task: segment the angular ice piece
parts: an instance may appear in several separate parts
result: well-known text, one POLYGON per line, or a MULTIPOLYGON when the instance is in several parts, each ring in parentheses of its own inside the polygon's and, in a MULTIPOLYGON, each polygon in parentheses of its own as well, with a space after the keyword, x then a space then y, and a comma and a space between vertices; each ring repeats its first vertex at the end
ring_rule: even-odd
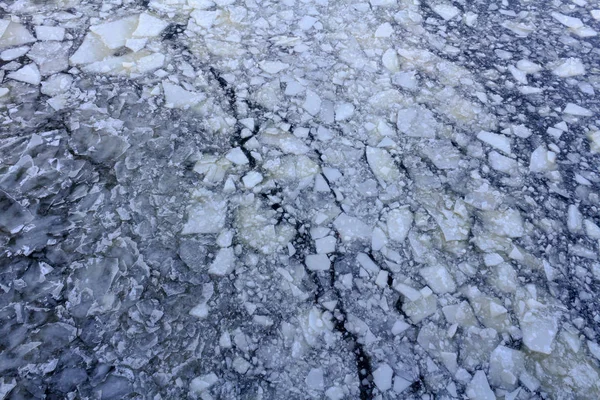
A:
POLYGON ((315 248, 317 253, 320 254, 325 254, 335 252, 336 246, 336 240, 337 239, 332 236, 326 236, 326 237, 315 240, 315 248))
POLYGON ((194 378, 190 383, 190 391, 194 394, 199 394, 206 391, 216 383, 218 382, 218 378, 216 374, 212 373, 204 375, 194 378))
POLYGON ((480 131, 477 135, 478 139, 503 152, 509 155, 511 154, 511 140, 505 136, 500 134, 495 134, 491 132, 484 131, 480 131))
POLYGON ((325 271, 329 270, 330 266, 330 261, 326 254, 315 254, 313 255, 307 255, 305 259, 305 263, 308 270, 313 271, 325 271))
POLYGON ((349 119, 354 113, 355 108, 353 104, 351 103, 342 103, 335 106, 335 120, 337 121, 341 121, 349 119))
POLYGON ((240 147, 238 147, 231 149, 225 156, 228 160, 237 165, 242 165, 250 163, 248 159, 240 147))
POLYGON ((225 276, 231 273, 235 266, 235 255, 233 249, 230 247, 226 248, 221 248, 215 257, 208 270, 209 274, 219 276, 225 276))
POLYGON ((456 285, 452 276, 444 266, 440 265, 434 265, 436 266, 427 267, 423 268, 419 271, 421 275, 434 292, 441 294, 456 291, 456 285))
POLYGON ((585 74, 585 68, 581 60, 581 59, 571 57, 565 60, 552 71, 552 73, 560 77, 569 77, 581 75, 585 74))
POLYGON ((375 384, 379 391, 384 392, 392 388, 392 384, 393 372, 392 368, 387 364, 383 362, 373 373, 373 380, 375 384))
POLYGON ((305 380, 305 382, 309 389, 313 390, 317 390, 321 391, 324 390, 324 383, 323 370, 320 368, 312 368, 309 372, 305 380))
POLYGON ((472 379, 467 387, 466 393, 470 400, 496 400, 496 396, 490 387, 488 381, 484 372, 479 369, 474 375, 473 379, 472 379))
POLYGON ((412 225, 413 221, 413 215, 409 208, 402 208, 391 210, 387 215, 387 228, 388 234, 390 239, 399 243, 401 243, 405 240, 412 225))
POLYGON ((489 379, 492 385, 508 390, 512 390, 515 389, 518 382, 518 378, 525 367, 525 360, 524 355, 522 352, 500 345, 492 353, 490 358, 489 379))
POLYGON ((397 0, 370 0, 370 2, 372 6, 389 7, 396 6, 397 4, 397 0))
POLYGON ((448 21, 460 14, 460 10, 456 7, 450 4, 439 3, 441 4, 436 4, 432 6, 433 11, 445 20, 448 21))
POLYGON ((558 322, 556 316, 549 311, 544 307, 535 306, 526 311, 520 316, 519 321, 523 336, 523 342, 531 351, 547 354, 552 353, 552 345, 558 330, 558 322))
POLYGON ((380 25, 375 32, 375 37, 380 38, 386 37, 390 37, 394 30, 391 24, 387 22, 380 25))
POLYGON ((400 66, 398 54, 397 54, 396 50, 392 49, 387 49, 382 56, 382 62, 385 68, 392 72, 397 72, 400 70, 400 66))
POLYGON ((4 61, 10 61, 18 58, 22 56, 28 52, 30 48, 30 47, 26 46, 22 46, 20 47, 12 48, 1 52, 0 54, 0 58, 4 61))
POLYGON ((488 155, 488 161, 491 167, 496 170, 509 174, 515 174, 518 170, 518 162, 515 160, 505 156, 495 151, 491 151, 488 155))
POLYGON ((552 12, 551 15, 552 17, 562 24, 570 28, 579 28, 583 27, 583 22, 578 18, 570 17, 566 15, 556 12, 552 12))
POLYGON ((7 76, 8 78, 22 82, 27 83, 34 85, 39 85, 41 81, 41 75, 39 70, 35 63, 30 63, 18 70, 10 73, 7 76))
POLYGON ((518 69, 528 74, 532 74, 540 71, 543 68, 538 64, 534 63, 528 60, 523 59, 518 61, 516 65, 518 69))
POLYGON ((188 211, 188 220, 184 226, 182 232, 183 235, 192 234, 196 234, 217 233, 221 231, 225 221, 227 206, 226 202, 216 198, 206 198, 201 202, 191 205, 188 211))
POLYGON ((307 16, 302 17, 298 23, 298 25, 302 30, 306 31, 310 29, 317 21, 316 17, 305 15, 307 16))
POLYGON ((310 90, 306 90, 306 98, 303 107, 308 113, 314 116, 318 114, 321 108, 321 100, 319 96, 314 92, 310 90))
MULTIPOLYGON (((417 324, 424 319, 433 314, 437 311, 437 298, 434 294, 430 294, 427 296, 422 296, 414 301, 405 301, 402 307, 402 311, 409 317, 414 324, 417 324)), ((431 293, 431 290, 428 291, 431 293)))
POLYGON ((103 60, 105 58, 113 54, 113 51, 107 47, 97 35, 89 32, 85 37, 82 43, 75 53, 70 58, 70 62, 75 65, 82 64, 86 64, 103 60))
POLYGON ((162 84, 165 97, 165 106, 168 108, 188 108, 191 106, 195 105, 204 99, 205 97, 203 94, 191 92, 182 88, 182 87, 166 81, 162 84))
POLYGON ((51 40, 56 41, 63 41, 65 34, 65 28, 61 27, 53 26, 35 26, 36 37, 40 40, 47 41, 51 40))
POLYGON ((350 216, 345 213, 342 213, 335 219, 334 224, 335 229, 338 231, 343 241, 364 240, 370 239, 371 233, 371 228, 366 224, 357 218, 350 216))
POLYGON ((90 27, 90 31, 96 34, 109 49, 117 49, 120 47, 125 46, 126 40, 132 37, 132 34, 136 29, 138 22, 138 15, 133 15, 122 19, 90 27))
POLYGON ((400 177, 400 173, 394 162, 393 158, 391 156, 385 149, 368 146, 366 149, 366 157, 369 165, 375 176, 382 181, 391 184, 396 183, 400 177))
POLYGON ((256 171, 251 171, 245 175, 242 179, 242 181, 247 189, 251 189, 253 188, 257 185, 262 182, 263 178, 262 174, 256 171))
POLYGON ((133 32, 131 36, 134 37, 155 37, 159 35, 168 25, 168 23, 150 14, 146 13, 143 13, 139 15, 138 23, 136 28, 133 32))
POLYGON ((270 74, 276 74, 288 68, 289 68, 290 65, 285 63, 274 61, 263 61, 259 63, 259 67, 264 71, 270 74))
POLYGON ((539 173, 542 172, 547 172, 555 169, 556 167, 555 160, 556 162, 556 155, 554 152, 548 151, 543 145, 539 145, 532 153, 530 159, 530 163, 529 168, 531 172, 539 173))
POLYGON ((590 117, 593 116, 593 112, 586 108, 580 106, 573 103, 568 103, 562 113, 578 116, 590 117))
POLYGON ((25 26, 19 23, 11 22, 7 20, 0 20, 0 50, 11 47, 17 46, 28 43, 33 42, 36 40, 33 35, 29 32, 25 26))
POLYGON ((511 125, 511 132, 516 136, 522 138, 527 138, 531 136, 532 135, 532 131, 530 129, 523 125, 511 125))
POLYGON ((486 211, 483 215, 483 219, 486 224, 489 231, 497 235, 514 238, 523 236, 524 232, 522 217, 518 210, 512 209, 508 209, 503 211, 486 211))
POLYGON ((400 131, 408 136, 430 138, 434 138, 436 134, 437 123, 431 111, 421 106, 417 106, 406 109, 399 110, 397 114, 397 126, 400 131))

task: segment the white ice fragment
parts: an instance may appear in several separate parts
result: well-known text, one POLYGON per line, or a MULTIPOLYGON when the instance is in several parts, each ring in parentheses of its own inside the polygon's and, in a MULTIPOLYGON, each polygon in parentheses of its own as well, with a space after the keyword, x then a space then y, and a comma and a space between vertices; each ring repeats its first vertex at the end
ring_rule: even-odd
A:
POLYGON ((375 227, 372 234, 371 241, 371 246, 373 250, 377 251, 381 250, 384 246, 386 246, 388 242, 386 234, 385 234, 381 228, 377 227, 375 227))
POLYGON ((520 138, 524 138, 524 139, 529 137, 532 135, 532 131, 530 129, 523 125, 511 125, 511 132, 516 136, 520 138))
POLYGON ((320 390, 318 391, 324 390, 324 383, 323 370, 320 368, 314 368, 309 371, 306 377, 305 382, 309 389, 314 390, 320 390))
POLYGON ((105 58, 113 54, 113 51, 105 45, 103 41, 97 35, 92 33, 88 33, 75 53, 70 58, 70 62, 75 65, 82 64, 86 64, 103 60, 105 58))
POLYGON ((39 69, 35 63, 30 63, 16 71, 12 72, 7 75, 8 78, 22 82, 27 83, 34 85, 39 85, 41 81, 41 75, 39 69))
POLYGON ((382 56, 382 62, 385 68, 392 72, 398 72, 400 69, 400 64, 398 55, 396 51, 397 50, 391 49, 387 49, 382 56))
POLYGON ((552 151, 548 151, 543 145, 539 145, 532 153, 530 159, 530 163, 529 167, 530 171, 535 173, 546 172, 550 171, 555 169, 556 154, 552 151))
POLYGON ((480 131, 477 135, 478 139, 503 152, 509 155, 511 154, 511 140, 507 137, 503 135, 485 131, 480 131))
POLYGON ((467 387, 466 393, 470 400, 496 400, 496 396, 490 387, 488 381, 484 372, 479 369, 474 375, 472 379, 467 387))
POLYGON ((63 41, 65 34, 65 28, 61 27, 53 26, 36 26, 35 28, 36 36, 39 40, 46 41, 52 40, 57 41, 63 41))
POLYGON ((262 182, 263 178, 262 174, 256 171, 251 171, 245 175, 242 179, 242 181, 244 185, 247 189, 251 189, 253 188, 261 182, 262 182))
POLYGON ((384 288, 388 286, 387 281, 388 283, 389 272, 384 270, 380 270, 375 280, 375 284, 381 288, 384 288))
POLYGON ((5 50, 0 53, 0 58, 4 61, 10 61, 20 57, 27 53, 30 49, 30 47, 26 46, 20 46, 22 47, 18 47, 5 50))
POLYGON ((49 77, 46 81, 42 82, 41 93, 50 96, 55 96, 59 95, 63 93, 69 89, 73 81, 72 75, 67 74, 56 74, 49 77))
POLYGON ((464 14, 463 21, 467 26, 471 27, 475 26, 478 16, 478 14, 474 13, 469 11, 464 14))
POLYGON ((600 240, 600 227, 591 220, 587 218, 584 222, 584 225, 586 233, 590 238, 596 240, 600 240))
POLYGON ((488 155, 488 161, 491 167, 496 170, 509 174, 513 174, 517 172, 518 164, 516 160, 505 156, 495 151, 491 151, 488 155))
POLYGON ((331 387, 325 391, 325 394, 329 400, 340 400, 344 399, 344 393, 343 389, 338 386, 333 386, 331 387))
POLYGON ((434 292, 441 294, 450 292, 454 292, 456 289, 456 285, 452 276, 444 266, 439 265, 432 266, 423 268, 419 271, 421 275, 434 292))
POLYGON ((368 146, 366 149, 366 157, 369 165, 375 176, 380 180, 389 184, 399 181, 400 173, 388 151, 384 149, 368 146))
POLYGON ((552 344, 557 333, 558 327, 558 322, 556 316, 550 313, 547 309, 534 307, 526 311, 520 316, 519 321, 523 336, 523 342, 530 350, 549 355, 552 351, 552 344))
POLYGON ((131 38, 132 34, 135 30, 138 22, 138 15, 134 15, 122 19, 90 27, 90 31, 96 34, 109 49, 116 49, 125 45, 127 39, 131 38))
POLYGON ((445 20, 448 21, 450 20, 459 14, 460 14, 460 10, 456 7, 450 4, 440 3, 432 6, 433 11, 445 20))
POLYGON ((137 38, 133 39, 127 39, 125 46, 135 52, 139 51, 144 48, 147 42, 147 38, 137 38))
POLYGON ((489 379, 492 385, 508 390, 514 389, 518 383, 518 379, 525 366, 525 359, 522 352, 500 345, 492 353, 490 357, 489 379))
POLYGON ((208 271, 210 275, 221 276, 225 276, 231 273, 235 266, 235 257, 233 249, 230 247, 226 248, 221 248, 218 252, 210 266, 208 271))
POLYGON ((389 7, 396 6, 397 4, 397 0, 370 0, 370 2, 372 6, 389 7))
POLYGON ((146 13, 139 14, 138 24, 135 30, 132 34, 133 37, 155 37, 159 35, 168 25, 168 23, 150 14, 146 13))
POLYGON ((366 240, 370 239, 371 235, 371 228, 366 224, 357 218, 350 216, 345 213, 342 213, 335 219, 334 224, 335 229, 338 231, 343 241, 362 240, 366 240))
POLYGON ((343 121, 348 119, 354 114, 355 108, 353 104, 351 103, 342 103, 335 106, 335 120, 338 121, 343 121))
POLYGON ((198 203, 191 205, 188 211, 188 220, 184 226, 182 231, 182 235, 191 234, 219 233, 224 224, 227 206, 225 202, 215 198, 215 199, 208 198, 198 203))
POLYGON ((218 246, 223 248, 231 246, 234 234, 232 230, 225 230, 221 232, 217 238, 216 242, 218 246))
POLYGON ((600 9, 594 9, 589 11, 593 19, 594 18, 596 20, 600 20, 600 9))
POLYGON ((244 374, 250 369, 251 365, 248 361, 243 358, 238 356, 233 360, 232 365, 233 369, 238 373, 243 375, 244 374))
POLYGON ((578 116, 590 117, 593 116, 593 112, 586 108, 580 106, 573 103, 568 103, 562 113, 578 116))
POLYGON ((375 32, 375 37, 379 38, 390 37, 394 30, 391 24, 387 22, 380 25, 375 32))
POLYGON ((511 65, 507 67, 509 71, 516 80, 520 83, 525 85, 528 83, 526 73, 523 71, 511 65))
POLYGON ((10 24, 12 22, 8 19, 0 19, 0 38, 3 36, 6 30, 10 24))
POLYGON ((522 59, 517 62, 516 67, 520 70, 528 74, 533 74, 538 72, 543 68, 538 64, 534 63, 528 60, 522 59))
POLYGON ((190 391, 194 394, 199 394, 204 392, 218 382, 218 378, 216 374, 212 373, 204 375, 194 378, 190 383, 190 391))
POLYGON ((189 315, 193 316, 199 319, 204 319, 208 316, 209 312, 209 308, 205 301, 195 306, 189 311, 189 315))
POLYGON ((317 253, 320 254, 325 254, 334 252, 336 248, 336 238, 332 236, 326 236, 326 237, 315 240, 315 248, 317 253))
POLYGON ((259 63, 259 67, 264 71, 270 74, 276 74, 288 68, 289 68, 290 65, 288 64, 276 61, 263 61, 259 63))
POLYGON ((581 60, 581 59, 571 57, 565 60, 552 71, 552 73, 560 77, 569 77, 581 75, 585 74, 585 68, 581 60))
POLYGON ((306 15, 307 16, 302 17, 298 23, 298 25, 300 29, 306 31, 313 27, 317 20, 315 17, 306 15))
POLYGON ((319 96, 314 92, 310 90, 306 90, 306 98, 303 107, 308 113, 314 116, 318 114, 321 108, 321 100, 319 96))
POLYGON ((391 331, 393 335, 398 335, 407 330, 411 325, 402 320, 397 320, 392 327, 391 331))
POLYGON ((228 160, 237 165, 241 165, 248 164, 249 162, 248 158, 246 156, 243 151, 240 147, 238 147, 231 149, 225 156, 228 160))
POLYGON ((0 87, 0 98, 3 97, 9 93, 10 91, 9 89, 4 87, 0 87))
POLYGON ((307 255, 305 259, 305 263, 308 270, 313 271, 325 271, 329 270, 330 266, 330 260, 326 254, 314 254, 312 255, 307 255))
POLYGON ((401 243, 405 240, 412 225, 413 221, 413 215, 409 208, 405 208, 395 209, 390 211, 387 216, 387 228, 388 234, 390 239, 399 243, 401 243))
POLYGON ((496 235, 514 238, 523 236, 524 232, 523 221, 521 215, 518 210, 510 208, 502 211, 487 211, 483 213, 483 219, 486 224, 488 230, 496 235))
POLYGON ((583 27, 583 25, 582 21, 578 18, 570 17, 566 15, 556 12, 552 12, 551 15, 552 17, 562 24, 570 28, 579 28, 583 27))
POLYGON ((436 126, 437 124, 432 112, 421 106, 416 106, 409 108, 399 110, 397 114, 397 126, 399 131, 409 136, 415 137, 434 138, 436 135, 436 126))
POLYGON ((0 22, 0 49, 3 49, 28 43, 33 42, 36 40, 34 37, 23 24, 12 22, 8 20, 2 19, 0 22))
POLYGON ((203 10, 197 10, 192 11, 190 15, 194 20, 197 25, 203 28, 208 29, 212 27, 221 13, 220 10, 211 11, 203 10))
POLYGON ((422 294, 417 290, 403 283, 397 283, 394 287, 394 289, 411 301, 416 301, 422 297, 422 294))
POLYGON ((393 391, 398 394, 409 388, 412 384, 412 382, 397 375, 394 378, 394 382, 393 391))
POLYGON ((567 218, 567 226, 569 230, 574 233, 580 232, 582 229, 583 220, 583 216, 578 209, 576 205, 569 205, 568 209, 567 218))
POLYGON ((382 363, 373 373, 373 380, 378 389, 382 392, 384 392, 392 388, 392 384, 393 372, 392 368, 388 364, 382 363))
POLYGON ((191 92, 182 88, 181 86, 174 84, 170 82, 164 81, 162 84, 165 97, 165 106, 168 108, 188 108, 200 102, 204 98, 203 94, 191 92))
POLYGON ((572 28, 568 30, 580 37, 585 38, 590 37, 594 37, 598 35, 597 31, 588 26, 581 26, 583 27, 573 28, 572 28))

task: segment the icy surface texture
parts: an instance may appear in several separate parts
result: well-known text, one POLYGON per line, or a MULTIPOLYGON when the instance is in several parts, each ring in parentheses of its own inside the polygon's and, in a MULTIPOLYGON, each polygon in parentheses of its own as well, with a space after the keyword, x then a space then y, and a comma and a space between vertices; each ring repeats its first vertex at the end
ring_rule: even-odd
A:
POLYGON ((0 2, 0 353, 0 399, 507 399, 600 399, 600 231, 599 6, 592 0, 472 2, 397 0, 108 0, 23 0, 0 2))

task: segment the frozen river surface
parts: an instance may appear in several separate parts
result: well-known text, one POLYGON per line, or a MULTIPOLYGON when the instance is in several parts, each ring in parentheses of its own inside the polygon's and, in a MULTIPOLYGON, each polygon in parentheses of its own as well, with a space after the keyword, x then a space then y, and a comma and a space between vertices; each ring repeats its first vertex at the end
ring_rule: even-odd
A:
POLYGON ((596 400, 600 398, 600 113, 600 6, 596 0, 511 1, 323 0, 4 0, 0 10, 0 399, 265 399, 345 399, 596 400))

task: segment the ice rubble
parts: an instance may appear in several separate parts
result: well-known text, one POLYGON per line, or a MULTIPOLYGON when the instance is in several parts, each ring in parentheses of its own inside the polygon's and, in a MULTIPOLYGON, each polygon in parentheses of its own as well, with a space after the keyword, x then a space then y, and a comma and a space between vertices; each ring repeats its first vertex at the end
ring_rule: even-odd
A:
MULTIPOLYGON (((89 121, 68 121, 69 136, 53 142, 51 132, 41 132, 3 172, 1 200, 7 221, 0 224, 2 231, 28 238, 14 240, 15 253, 31 255, 39 238, 32 235, 39 214, 29 201, 5 196, 3 190, 40 190, 30 182, 50 167, 76 176, 89 151, 116 173, 115 190, 78 186, 68 195, 97 207, 129 192, 122 185, 133 171, 143 171, 121 130, 151 147, 143 156, 152 158, 182 135, 205 133, 218 142, 200 150, 195 145, 167 157, 149 201, 132 198, 113 213, 103 208, 102 231, 148 218, 130 230, 154 267, 113 254, 75 264, 66 308, 84 317, 108 315, 125 303, 132 308, 121 318, 144 324, 144 332, 188 332, 193 339, 185 344, 200 367, 190 371, 186 362, 152 378, 162 383, 174 378, 173 392, 207 399, 237 390, 236 379, 269 374, 280 387, 259 386, 259 395, 285 397, 292 386, 298 395, 334 399, 402 396, 410 391, 476 399, 522 399, 535 391, 591 398, 598 395, 598 344, 579 304, 589 304, 589 284, 598 280, 597 249, 600 232, 595 214, 597 174, 588 168, 600 146, 600 135, 592 120, 598 109, 584 94, 594 92, 592 55, 577 54, 575 43, 597 35, 587 13, 543 10, 551 28, 566 26, 573 37, 560 40, 572 50, 551 60, 534 52, 514 49, 491 51, 494 62, 478 64, 455 34, 457 25, 475 36, 493 23, 520 37, 535 37, 543 26, 526 11, 472 12, 446 2, 431 2, 431 18, 413 1, 380 0, 354 4, 341 11, 326 2, 284 2, 268 7, 253 2, 152 0, 144 13, 138 8, 112 13, 112 5, 103 6, 103 11, 80 33, 64 14, 65 27, 36 18, 33 32, 17 19, 0 21, 0 57, 6 64, 7 87, 0 88, 0 102, 40 89, 52 110, 70 112, 76 103, 89 121), (84 77, 97 77, 98 88, 118 75, 140 84, 140 96, 130 102, 125 85, 113 89, 121 100, 95 106, 93 90, 82 88, 84 77), (186 317, 167 315, 140 299, 150 278, 164 292, 190 301, 186 317), (136 130, 129 124, 128 107, 142 113, 135 103, 176 121, 169 128, 136 130), (70 143, 68 163, 33 149, 70 143), (581 89, 581 94, 553 100, 545 95, 564 84, 581 89), (297 359, 297 370, 286 373, 288 355, 297 359), (563 280, 572 275, 583 282, 577 290, 563 280), (180 121, 190 117, 196 125, 177 131, 180 121), (122 289, 129 267, 139 275, 122 289), (187 50, 170 49, 174 35, 187 50), (137 213, 127 209, 156 207, 157 212, 137 213), (346 344, 364 356, 347 357, 346 344), (159 256, 151 250, 169 240, 159 256), (547 70, 554 82, 539 82, 547 70), (161 260, 175 248, 178 257, 161 260), (567 304, 575 291, 578 305, 567 304), (168 234, 153 236, 168 224, 168 234), (193 293, 202 286, 201 300, 193 293)), ((59 265, 40 264, 37 271, 13 280, 11 289, 23 294, 33 282, 51 280, 59 265)), ((68 251, 95 253, 87 247, 112 248, 122 231, 112 231, 68 251)), ((127 349, 125 338, 116 345, 118 354, 100 348, 113 362, 127 349)), ((2 380, 0 395, 16 389, 16 381, 2 380)), ((132 372, 111 378, 136 381, 138 372, 132 372)), ((72 226, 80 226, 84 211, 75 211, 72 226)), ((31 341, 18 354, 39 350, 31 341)), ((140 361, 123 357, 123 364, 140 367, 140 361)), ((11 306, 22 320, 23 306, 11 306)), ((71 331, 69 323, 52 329, 71 331)), ((82 182, 102 180, 101 173, 82 182)), ((52 292, 58 299, 63 283, 52 292)))

